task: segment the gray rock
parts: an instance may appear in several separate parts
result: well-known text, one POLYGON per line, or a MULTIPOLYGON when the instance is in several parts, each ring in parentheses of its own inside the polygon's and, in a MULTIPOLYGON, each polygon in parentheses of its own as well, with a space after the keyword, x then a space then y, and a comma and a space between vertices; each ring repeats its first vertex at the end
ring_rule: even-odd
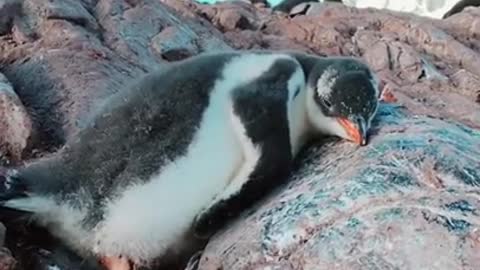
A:
POLYGON ((477 213, 480 208, 480 203, 475 194, 480 181, 480 131, 459 124, 421 116, 415 117, 397 106, 384 104, 375 122, 369 146, 359 149, 349 143, 330 141, 312 147, 299 162, 299 167, 292 177, 290 183, 267 198, 256 208, 240 217, 238 221, 216 235, 208 244, 199 263, 198 270, 229 269, 303 269, 307 270, 350 269, 412 269, 417 267, 432 269, 474 269, 478 263, 480 220, 477 213))
POLYGON ((152 46, 155 51, 164 59, 168 61, 173 61, 183 59, 190 56, 197 54, 199 49, 196 44, 196 40, 190 36, 183 33, 177 28, 173 27, 167 27, 161 32, 152 39, 152 46))
POLYGON ((21 9, 21 1, 19 0, 0 0, 0 35, 6 34, 10 31, 15 16, 19 15, 19 13, 21 9))
POLYGON ((2 246, 2 248, 5 244, 6 231, 6 227, 0 222, 0 246, 2 246))

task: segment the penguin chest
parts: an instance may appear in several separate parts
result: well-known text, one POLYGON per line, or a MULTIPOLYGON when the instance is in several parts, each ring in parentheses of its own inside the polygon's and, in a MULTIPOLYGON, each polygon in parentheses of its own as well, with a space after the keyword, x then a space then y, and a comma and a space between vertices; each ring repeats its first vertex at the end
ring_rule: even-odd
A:
POLYGON ((103 222, 98 225, 94 250, 96 253, 118 255, 126 255, 132 259, 147 260, 154 258, 173 245, 190 227, 196 215, 214 199, 232 180, 244 161, 245 156, 240 141, 232 124, 232 115, 230 106, 218 106, 206 111, 202 121, 185 155, 179 157, 166 165, 146 183, 127 187, 117 199, 112 200, 105 208, 105 214, 103 222))

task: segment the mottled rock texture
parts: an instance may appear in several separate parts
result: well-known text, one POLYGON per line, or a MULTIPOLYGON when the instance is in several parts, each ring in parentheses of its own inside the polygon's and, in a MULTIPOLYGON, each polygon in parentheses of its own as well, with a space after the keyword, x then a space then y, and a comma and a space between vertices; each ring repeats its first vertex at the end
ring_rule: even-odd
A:
MULTIPOLYGON (((206 51, 241 49, 295 49, 322 55, 346 55, 362 57, 378 73, 384 90, 395 103, 383 104, 375 121, 369 146, 362 148, 334 139, 318 141, 303 153, 288 185, 280 187, 256 206, 211 239, 199 261, 198 269, 478 269, 480 263, 480 8, 469 8, 444 20, 433 20, 403 13, 346 7, 340 4, 310 4, 294 15, 273 11, 260 4, 253 5, 240 1, 207 6, 194 3, 189 0, 10 0, 0 6, 0 13, 9 15, 0 19, 0 70, 6 77, 0 81, 0 100, 6 100, 0 107, 0 137, 1 153, 16 165, 46 154, 51 154, 82 126, 104 99, 125 87, 135 78, 177 60, 206 51)), ((17 259, 19 269, 48 269, 54 265, 62 269, 95 269, 39 229, 7 220, 7 245, 17 259)))
POLYGON ((18 161, 22 159, 24 151, 32 144, 34 136, 34 132, 31 119, 21 101, 14 91, 12 86, 3 74, 0 73, 0 156, 0 163, 8 163, 11 161, 18 161))

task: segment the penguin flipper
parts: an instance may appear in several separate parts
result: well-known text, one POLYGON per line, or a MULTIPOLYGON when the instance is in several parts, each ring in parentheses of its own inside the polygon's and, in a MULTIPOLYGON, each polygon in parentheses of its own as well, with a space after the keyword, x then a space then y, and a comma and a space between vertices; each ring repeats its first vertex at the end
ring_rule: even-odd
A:
POLYGON ((297 71, 298 65, 294 62, 287 61, 277 64, 269 71, 251 83, 235 90, 232 96, 233 109, 232 114, 232 126, 242 146, 245 158, 244 162, 225 189, 216 197, 212 203, 196 216, 193 226, 194 234, 199 237, 207 237, 225 225, 228 221, 237 216, 245 209, 251 206, 282 181, 287 179, 293 161, 289 133, 289 125, 287 117, 287 104, 289 97, 288 80, 290 76, 284 75, 297 71))
POLYGON ((7 175, 0 175, 0 206, 4 202, 13 199, 27 197, 27 187, 25 182, 20 178, 13 175, 5 174, 7 175))
MULTIPOLYGON (((290 165, 287 158, 282 158, 282 152, 268 151, 262 153, 261 158, 251 173, 244 178, 239 178, 238 182, 230 184, 222 194, 208 207, 200 214, 196 218, 194 224, 194 231, 196 236, 204 238, 208 237, 221 228, 229 221, 239 215, 242 211, 251 206, 269 191, 286 179, 289 172, 290 165)), ((262 144, 264 148, 278 148, 278 144, 273 141, 262 144)))
POLYGON ((28 197, 28 189, 26 183, 20 178, 12 174, 6 173, 0 173, 0 216, 2 220, 12 220, 32 213, 23 209, 18 209, 14 207, 9 206, 8 202, 12 200, 26 198, 28 197))

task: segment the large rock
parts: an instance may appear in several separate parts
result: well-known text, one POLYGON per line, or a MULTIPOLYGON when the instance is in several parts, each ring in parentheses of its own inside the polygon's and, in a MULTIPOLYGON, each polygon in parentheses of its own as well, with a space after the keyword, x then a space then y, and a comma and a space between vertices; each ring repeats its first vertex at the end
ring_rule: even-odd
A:
POLYGON ((345 142, 326 142, 316 145, 306 152, 288 186, 279 188, 274 194, 263 201, 257 209, 241 217, 239 221, 215 236, 206 247, 199 265, 199 269, 294 269, 316 270, 351 269, 474 269, 480 265, 480 226, 478 193, 480 184, 480 131, 459 124, 423 116, 414 117, 401 108, 385 104, 376 120, 369 146, 360 149, 345 142))
POLYGON ((10 34, 3 36, 0 46, 0 62, 2 70, 12 83, 24 104, 35 117, 35 122, 38 126, 40 142, 51 147, 61 146, 69 137, 79 129, 99 102, 121 89, 124 85, 145 73, 162 67, 168 60, 179 59, 207 50, 229 49, 218 30, 204 21, 184 15, 177 14, 174 10, 155 0, 134 1, 122 0, 79 1, 75 0, 61 1, 25 0, 21 10, 14 20, 10 34))
MULTIPOLYGON (((397 104, 383 104, 373 127, 370 146, 360 148, 332 139, 318 142, 303 153, 288 185, 281 187, 210 240, 199 262, 199 269, 321 269, 474 269, 480 265, 479 205, 480 167, 480 54, 480 9, 470 8, 445 20, 433 20, 403 13, 372 9, 358 9, 337 4, 312 3, 293 15, 275 12, 261 5, 251 5, 242 0, 208 6, 186 0, 91 0, 73 1, 24 0, 18 9, 18 2, 10 0, 10 12, 0 9, 0 14, 8 14, 0 40, 0 68, 17 94, 7 97, 24 110, 19 115, 4 111, 6 119, 29 119, 9 131, 0 128, 0 138, 15 138, 14 145, 23 152, 36 149, 42 154, 54 151, 82 126, 100 103, 139 76, 174 61, 205 51, 237 49, 296 49, 321 55, 348 55, 362 57, 380 75, 385 97, 397 104), (33 145, 27 148, 32 128, 37 131, 33 145)), ((48 269, 53 266, 63 269, 96 269, 95 263, 87 264, 38 228, 8 224, 7 243, 23 269, 48 269)), ((19 156, 26 162, 31 155, 23 153, 19 156)))

